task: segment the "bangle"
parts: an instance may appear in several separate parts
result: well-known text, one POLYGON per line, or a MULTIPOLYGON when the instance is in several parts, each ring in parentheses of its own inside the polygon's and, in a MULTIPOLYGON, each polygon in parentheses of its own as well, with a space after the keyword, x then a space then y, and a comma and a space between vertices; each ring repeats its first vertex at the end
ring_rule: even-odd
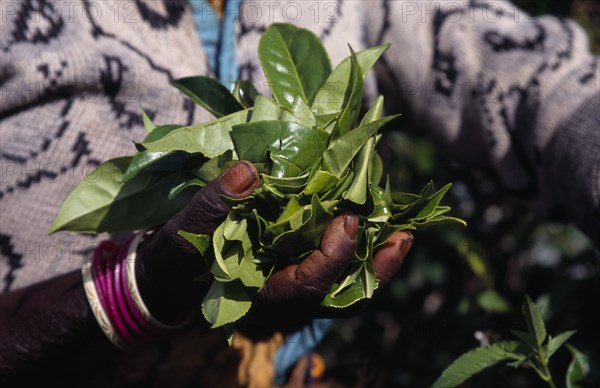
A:
POLYGON ((103 332, 116 347, 123 349, 125 348, 125 344, 116 332, 106 313, 105 306, 97 290, 97 283, 95 283, 93 265, 98 261, 98 257, 102 257, 102 250, 100 250, 101 244, 94 253, 94 260, 86 262, 82 267, 82 273, 84 289, 93 314, 103 332))
POLYGON ((82 274, 85 292, 92 311, 101 329, 112 343, 120 349, 127 349, 141 343, 146 342, 154 338, 163 331, 181 328, 191 320, 192 316, 177 325, 168 325, 159 321, 151 315, 140 294, 135 277, 136 250, 146 233, 140 232, 124 244, 118 245, 110 241, 102 241, 94 252, 92 261, 86 262, 82 267, 82 274))
POLYGON ((125 244, 119 248, 118 259, 115 265, 114 273, 115 277, 115 293, 118 306, 128 327, 136 334, 146 341, 152 338, 153 334, 157 334, 157 331, 153 329, 151 325, 143 318, 133 303, 127 289, 125 281, 126 277, 124 260, 129 244, 125 244))
POLYGON ((106 309, 111 320, 119 336, 127 345, 131 346, 135 344, 135 340, 132 335, 132 331, 126 325, 123 319, 124 314, 120 309, 117 300, 115 287, 116 283, 115 261, 118 260, 118 253, 120 250, 120 246, 117 249, 113 251, 106 262, 105 270, 106 288, 103 290, 107 297, 109 303, 106 309))

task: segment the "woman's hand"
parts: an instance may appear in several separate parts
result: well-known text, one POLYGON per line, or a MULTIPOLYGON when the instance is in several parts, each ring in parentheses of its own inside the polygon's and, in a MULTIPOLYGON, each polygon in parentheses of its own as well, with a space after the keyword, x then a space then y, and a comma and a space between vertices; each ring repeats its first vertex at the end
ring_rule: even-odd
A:
MULTIPOLYGON (((166 323, 177 323, 192 311, 200 311, 199 307, 208 285, 192 280, 208 270, 196 249, 178 234, 179 230, 209 234, 213 233, 226 216, 230 208, 221 199, 222 195, 235 198, 242 198, 250 195, 259 184, 259 174, 251 163, 241 161, 199 191, 190 204, 162 227, 138 249, 138 259, 137 276, 142 294, 150 310, 156 318, 166 323)), ((300 263, 283 267, 272 275, 260 293, 246 322, 248 326, 270 327, 274 329, 300 326, 314 317, 335 315, 332 309, 321 308, 318 303, 330 290, 334 282, 352 260, 355 251, 359 220, 357 215, 343 214, 334 218, 325 232, 319 248, 300 263), (270 324, 265 326, 267 320, 270 324)), ((381 286, 385 285, 399 269, 412 243, 412 234, 405 232, 397 232, 374 255, 374 269, 381 286)))

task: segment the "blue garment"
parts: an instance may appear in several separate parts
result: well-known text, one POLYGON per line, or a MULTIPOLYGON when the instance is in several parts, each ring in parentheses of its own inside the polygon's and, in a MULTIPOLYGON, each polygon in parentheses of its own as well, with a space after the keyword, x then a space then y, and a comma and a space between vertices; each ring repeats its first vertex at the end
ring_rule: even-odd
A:
MULTIPOLYGON (((240 1, 226 1, 222 22, 218 17, 216 12, 206 0, 191 0, 192 9, 197 32, 201 40, 210 65, 221 82, 230 89, 237 76, 237 68, 234 25, 239 15, 240 1)), ((313 321, 301 330, 287 337, 283 344, 278 350, 275 357, 275 374, 274 383, 279 385, 285 383, 286 373, 301 357, 314 349, 320 342, 332 323, 331 319, 318 319, 313 321)))
POLYGON ((333 322, 331 319, 316 319, 302 329, 288 336, 285 340, 283 344, 276 353, 275 360, 275 369, 274 384, 281 385, 286 382, 286 373, 302 356, 312 351, 321 341, 333 322))
POLYGON ((190 0, 197 32, 203 45, 209 64, 214 71, 218 79, 229 88, 237 78, 237 63, 235 43, 235 23, 239 16, 240 1, 226 1, 222 20, 219 19, 215 10, 206 0, 190 0))

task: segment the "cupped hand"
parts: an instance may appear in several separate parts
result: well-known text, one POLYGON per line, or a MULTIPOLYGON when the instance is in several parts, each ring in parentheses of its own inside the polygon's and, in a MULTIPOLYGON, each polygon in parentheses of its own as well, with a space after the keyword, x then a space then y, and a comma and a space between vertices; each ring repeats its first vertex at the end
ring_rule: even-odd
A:
MULTIPOLYGON (((178 323, 191 312, 197 312, 207 289, 207 285, 193 280, 208 270, 196 249, 178 234, 179 230, 209 234, 213 233, 230 210, 221 197, 242 198, 249 196, 259 186, 259 173, 250 162, 240 161, 199 191, 187 207, 182 210, 152 235, 147 237, 138 249, 138 262, 136 274, 142 295, 155 317, 166 323, 178 323)), ((326 230, 319 248, 300 263, 283 267, 273 274, 260 292, 248 317, 241 325, 257 333, 252 327, 257 326, 265 330, 283 330, 298 327, 316 317, 336 315, 336 311, 320 307, 319 302, 330 290, 334 282, 354 258, 359 220, 358 216, 351 214, 343 214, 334 218, 326 230)), ((412 234, 405 232, 399 232, 390 236, 384 245, 377 250, 374 256, 374 269, 381 286, 385 285, 399 269, 412 243, 412 234)))

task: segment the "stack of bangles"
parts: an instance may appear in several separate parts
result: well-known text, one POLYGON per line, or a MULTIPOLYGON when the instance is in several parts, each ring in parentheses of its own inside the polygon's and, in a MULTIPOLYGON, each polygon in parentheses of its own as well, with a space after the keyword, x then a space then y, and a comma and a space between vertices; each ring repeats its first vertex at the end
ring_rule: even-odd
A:
POLYGON ((102 241, 96 249, 91 262, 86 262, 82 268, 83 284, 92 311, 100 327, 113 344, 122 349, 128 349, 155 338, 163 331, 176 329, 185 325, 189 320, 176 326, 163 324, 152 316, 142 299, 136 281, 135 273, 136 251, 139 244, 144 236, 144 232, 140 232, 123 244, 117 244, 111 241, 102 241))

